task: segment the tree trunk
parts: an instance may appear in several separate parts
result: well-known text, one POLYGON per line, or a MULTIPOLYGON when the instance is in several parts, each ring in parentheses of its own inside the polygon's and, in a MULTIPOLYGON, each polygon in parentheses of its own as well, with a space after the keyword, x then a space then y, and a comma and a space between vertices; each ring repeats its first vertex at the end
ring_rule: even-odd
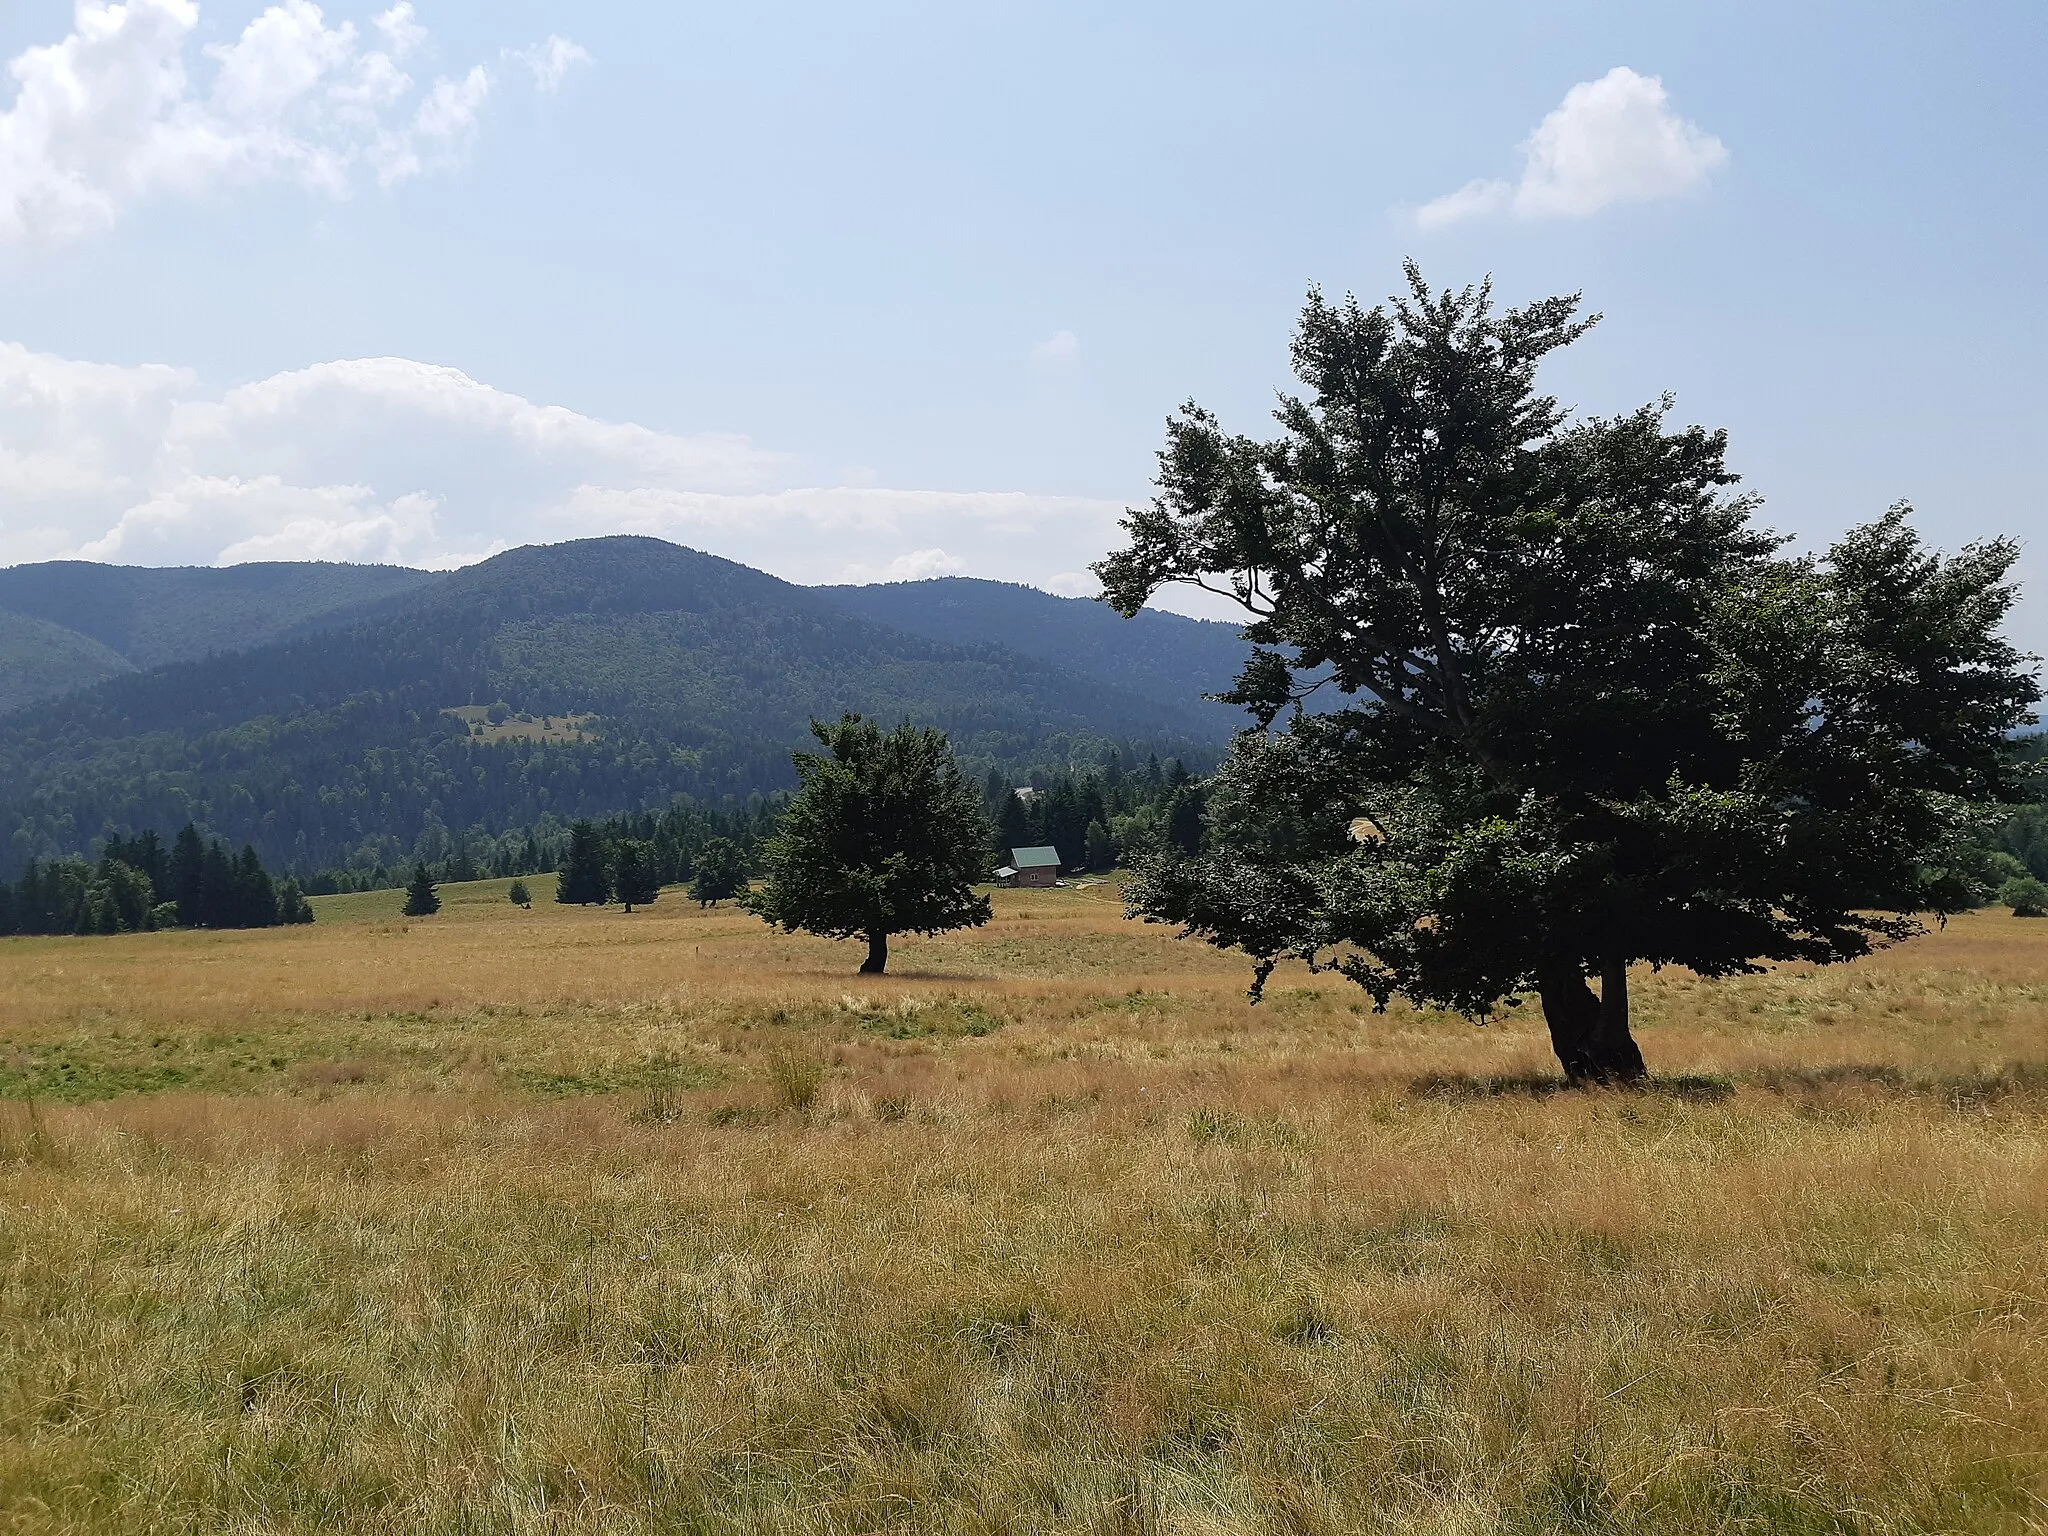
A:
POLYGON ((887 961, 888 943, 888 933, 879 931, 868 934, 869 948, 868 956, 859 973, 879 975, 884 973, 887 961))
POLYGON ((1580 1086, 1641 1082, 1647 1075, 1643 1059, 1629 1029, 1626 962, 1612 957, 1602 967, 1602 993, 1595 995, 1575 962, 1553 963, 1539 978, 1539 992, 1554 1051, 1570 1084, 1580 1086))

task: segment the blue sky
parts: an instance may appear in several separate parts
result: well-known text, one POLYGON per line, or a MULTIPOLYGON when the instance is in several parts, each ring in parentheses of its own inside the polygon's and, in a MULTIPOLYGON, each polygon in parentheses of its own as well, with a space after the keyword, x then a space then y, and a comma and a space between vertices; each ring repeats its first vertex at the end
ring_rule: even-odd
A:
MULTIPOLYGON (((1439 283, 1491 275, 1509 300, 1577 289, 1607 320, 1550 370, 1551 387, 1589 411, 1674 393, 1679 417, 1729 427, 1733 458, 1773 524, 1814 543, 1906 496, 1936 540, 2044 533, 2044 180, 2048 180, 2048 11, 2037 5, 1449 4, 707 6, 615 0, 424 0, 265 8, 246 0, 12 1, 0 22, 0 384, 0 561, 76 554, 149 563, 319 556, 449 564, 516 542, 620 529, 656 532, 808 581, 958 571, 1082 590, 1122 503, 1144 496, 1166 413, 1189 396, 1262 431, 1305 287, 1385 295, 1409 254, 1439 283)), ((2030 599, 2017 633, 2048 650, 2048 603, 2030 599)))

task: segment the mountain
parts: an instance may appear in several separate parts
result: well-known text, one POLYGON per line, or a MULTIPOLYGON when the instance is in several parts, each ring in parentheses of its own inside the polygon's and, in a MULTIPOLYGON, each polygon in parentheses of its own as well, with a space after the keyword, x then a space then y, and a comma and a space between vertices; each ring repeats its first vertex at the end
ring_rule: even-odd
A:
POLYGON ((1228 732, 1192 694, 1159 699, 997 643, 950 644, 850 613, 841 595, 796 586, 732 562, 648 538, 608 538, 521 549, 360 602, 331 628, 113 678, 0 719, 0 828, 12 827, 11 861, 83 849, 108 831, 177 827, 189 818, 232 842, 252 841, 268 864, 304 872, 372 857, 389 864, 434 829, 505 828, 666 805, 678 793, 712 801, 790 785, 789 748, 807 743, 807 720, 848 710, 939 725, 975 767, 1066 761, 1113 743, 1131 751, 1207 758, 1228 732))
POLYGON ((438 574, 401 567, 311 563, 255 563, 230 567, 147 568, 64 561, 0 568, 0 611, 46 621, 93 641, 140 669, 248 647, 341 620, 362 607, 442 580, 438 574))
POLYGON ((0 715, 46 697, 74 691, 136 669, 125 656, 86 635, 47 620, 0 610, 0 715))
MULTIPOLYGON (((964 646, 999 645, 1150 698, 1195 701, 1231 688, 1249 650, 1237 625, 1188 618, 1147 609, 1128 620, 1095 600, 1058 597, 1024 585, 956 577, 911 582, 816 588, 850 613, 943 643, 964 646)), ((1245 724, 1244 712, 1236 706, 1200 703, 1199 708, 1225 734, 1245 724)))

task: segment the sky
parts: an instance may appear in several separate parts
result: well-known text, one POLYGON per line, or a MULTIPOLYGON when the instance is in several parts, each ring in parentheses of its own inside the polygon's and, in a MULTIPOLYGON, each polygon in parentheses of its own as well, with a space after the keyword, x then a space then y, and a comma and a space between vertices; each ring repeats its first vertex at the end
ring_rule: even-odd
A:
POLYGON ((2025 544, 2017 639, 2048 652, 2048 383, 2040 252, 2048 245, 2048 9, 2037 4, 1285 3, 690 4, 688 0, 283 0, 7 0, 0 27, 0 564, 65 557, 160 565, 321 558, 452 566, 516 544, 612 532, 649 532, 811 583, 970 573, 1085 594, 1123 507, 1146 497, 1167 414, 1194 398, 1238 430, 1265 433, 1307 288, 1384 298, 1411 256, 1439 286, 1490 277, 1506 303, 1576 290, 1603 323, 1546 369, 1544 384, 1583 412, 1614 412, 1670 393, 1677 420, 1720 426, 1763 520, 1812 549, 1903 498, 1941 546, 2010 533, 2025 544))

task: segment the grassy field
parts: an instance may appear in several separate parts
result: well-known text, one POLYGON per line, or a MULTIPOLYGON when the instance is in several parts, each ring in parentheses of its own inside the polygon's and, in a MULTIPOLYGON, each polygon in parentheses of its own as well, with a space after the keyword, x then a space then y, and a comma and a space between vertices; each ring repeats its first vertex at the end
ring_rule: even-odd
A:
POLYGON ((0 1529, 23 1532, 1817 1532, 2048 1531, 2048 925, 1982 913, 1859 966, 1707 984, 1671 972, 1637 982, 1643 1046, 1663 1080, 1644 1093, 1559 1093, 1533 1008, 1490 1025, 1367 1008, 1341 985, 1285 972, 1254 1011, 1243 965, 1121 918, 1108 888, 999 893, 989 929, 896 947, 896 976, 857 979, 858 953, 667 896, 643 912, 562 909, 539 879, 531 912, 509 906, 503 881, 447 888, 437 918, 402 920, 399 891, 322 899, 312 929, 0 942, 0 1529))

